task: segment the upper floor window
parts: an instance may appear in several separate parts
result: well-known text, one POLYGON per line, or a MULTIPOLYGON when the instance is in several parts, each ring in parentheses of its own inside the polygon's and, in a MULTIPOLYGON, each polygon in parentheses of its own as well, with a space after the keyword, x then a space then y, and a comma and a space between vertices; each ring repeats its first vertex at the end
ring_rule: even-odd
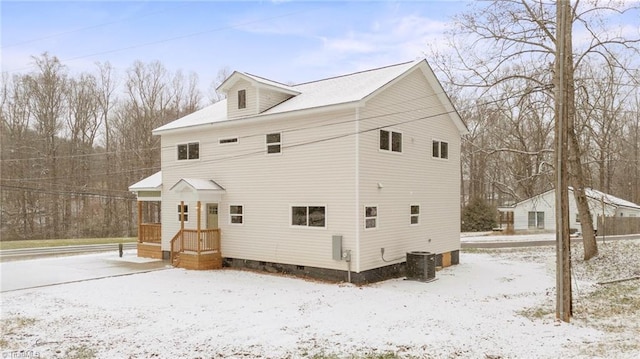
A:
POLYGON ((243 89, 238 91, 238 109, 242 109, 246 108, 246 90, 243 89))
POLYGON ((267 134, 266 137, 267 152, 268 154, 279 153, 281 152, 281 134, 279 133, 273 133, 271 134, 267 134))
POLYGON ((326 227, 326 207, 322 206, 293 206, 291 209, 291 225, 294 226, 321 227, 326 227))
POLYGON ((433 140, 432 145, 432 155, 434 158, 438 158, 447 159, 448 157, 448 142, 433 140))
POLYGON ((236 137, 234 138, 225 138, 219 139, 219 144, 223 144, 236 143, 238 142, 238 138, 236 137))
POLYGON ((186 144, 177 144, 177 156, 178 160, 186 160, 199 159, 199 142, 193 142, 186 144))
POLYGON ((380 149, 383 150, 397 152, 402 152, 402 134, 398 132, 389 131, 385 130, 380 130, 380 149))

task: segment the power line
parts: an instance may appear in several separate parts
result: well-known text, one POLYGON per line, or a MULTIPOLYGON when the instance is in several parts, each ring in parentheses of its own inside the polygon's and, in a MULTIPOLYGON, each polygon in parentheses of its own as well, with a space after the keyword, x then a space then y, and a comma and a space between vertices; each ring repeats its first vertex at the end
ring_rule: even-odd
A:
POLYGON ((119 196, 88 192, 64 191, 57 191, 31 187, 17 186, 7 185, 3 185, 0 189, 3 191, 7 190, 17 192, 23 191, 27 191, 46 194, 57 195, 64 195, 84 197, 89 197, 109 199, 119 199, 135 201, 135 197, 131 196, 132 197, 119 196))
POLYGON ((144 14, 136 14, 134 18, 129 18, 121 20, 108 22, 84 27, 62 32, 55 33, 40 37, 22 41, 11 44, 5 45, 0 48, 3 49, 19 46, 52 38, 70 34, 112 25, 122 23, 137 21, 142 18, 170 11, 173 11, 180 8, 185 7, 188 3, 183 3, 182 5, 144 14))
MULTIPOLYGON (((61 63, 71 62, 77 60, 100 55, 104 55, 148 46, 155 45, 205 34, 227 30, 258 23, 291 16, 306 12, 303 10, 293 12, 245 22, 233 25, 219 27, 208 30, 196 32, 149 42, 103 51, 69 58, 60 60, 61 63)), ((30 66, 6 71, 9 73, 17 72, 34 68, 36 66, 30 66)))

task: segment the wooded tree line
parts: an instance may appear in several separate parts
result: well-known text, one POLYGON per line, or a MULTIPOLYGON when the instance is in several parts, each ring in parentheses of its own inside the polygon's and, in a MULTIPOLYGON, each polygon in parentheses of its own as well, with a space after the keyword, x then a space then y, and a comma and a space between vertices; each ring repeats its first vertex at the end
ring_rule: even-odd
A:
MULTIPOLYGON (((442 54, 434 50, 433 63, 446 78, 447 86, 470 131, 462 144, 463 204, 472 198, 480 197, 496 205, 508 205, 554 188, 554 77, 556 13, 555 4, 538 1, 497 1, 463 13, 455 18, 455 28, 447 35, 454 53, 442 54)), ((572 72, 575 95, 574 130, 584 185, 640 204, 640 49, 639 34, 610 25, 623 16, 638 16, 638 8, 624 3, 577 1, 571 14, 574 35, 572 72)), ((577 169, 572 167, 573 179, 577 169)))
POLYGON ((4 239, 22 239, 127 236, 135 234, 135 196, 128 192, 128 186, 160 169, 160 140, 151 134, 152 129, 197 110, 201 104, 202 96, 198 88, 198 78, 196 74, 185 75, 180 71, 172 73, 159 62, 144 63, 136 62, 122 74, 118 74, 109 63, 97 64, 95 71, 73 74, 54 56, 44 54, 34 58, 34 70, 26 74, 3 74, 0 92, 1 117, 1 194, 2 206, 0 235, 4 239))

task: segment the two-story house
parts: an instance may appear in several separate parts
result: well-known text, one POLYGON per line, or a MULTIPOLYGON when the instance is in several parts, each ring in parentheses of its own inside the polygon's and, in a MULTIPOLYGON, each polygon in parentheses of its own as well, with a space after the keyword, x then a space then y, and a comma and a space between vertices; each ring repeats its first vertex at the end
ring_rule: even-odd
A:
POLYGON ((460 139, 467 129, 426 61, 421 60, 291 86, 236 71, 218 88, 228 94, 226 99, 154 130, 153 134, 161 136, 161 171, 129 188, 138 194, 140 212, 144 201, 161 201, 161 224, 145 224, 140 214, 139 255, 170 258, 179 266, 187 268, 248 267, 360 283, 397 276, 408 251, 435 252, 441 265, 457 264, 460 245, 460 139))

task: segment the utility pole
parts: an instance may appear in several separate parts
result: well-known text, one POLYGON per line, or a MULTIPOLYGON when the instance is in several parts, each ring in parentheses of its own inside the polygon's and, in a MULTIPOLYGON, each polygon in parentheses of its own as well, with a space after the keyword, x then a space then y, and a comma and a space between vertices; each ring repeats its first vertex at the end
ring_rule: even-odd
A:
POLYGON ((556 232, 556 318, 568 323, 572 314, 571 307, 572 300, 571 289, 571 273, 568 200, 568 174, 567 170, 568 150, 568 126, 569 116, 567 82, 567 61, 572 61, 572 51, 567 44, 567 32, 571 34, 569 17, 571 16, 571 7, 570 0, 557 0, 556 55, 555 74, 556 81, 555 106, 556 121, 555 126, 555 162, 556 167, 555 190, 556 232))

